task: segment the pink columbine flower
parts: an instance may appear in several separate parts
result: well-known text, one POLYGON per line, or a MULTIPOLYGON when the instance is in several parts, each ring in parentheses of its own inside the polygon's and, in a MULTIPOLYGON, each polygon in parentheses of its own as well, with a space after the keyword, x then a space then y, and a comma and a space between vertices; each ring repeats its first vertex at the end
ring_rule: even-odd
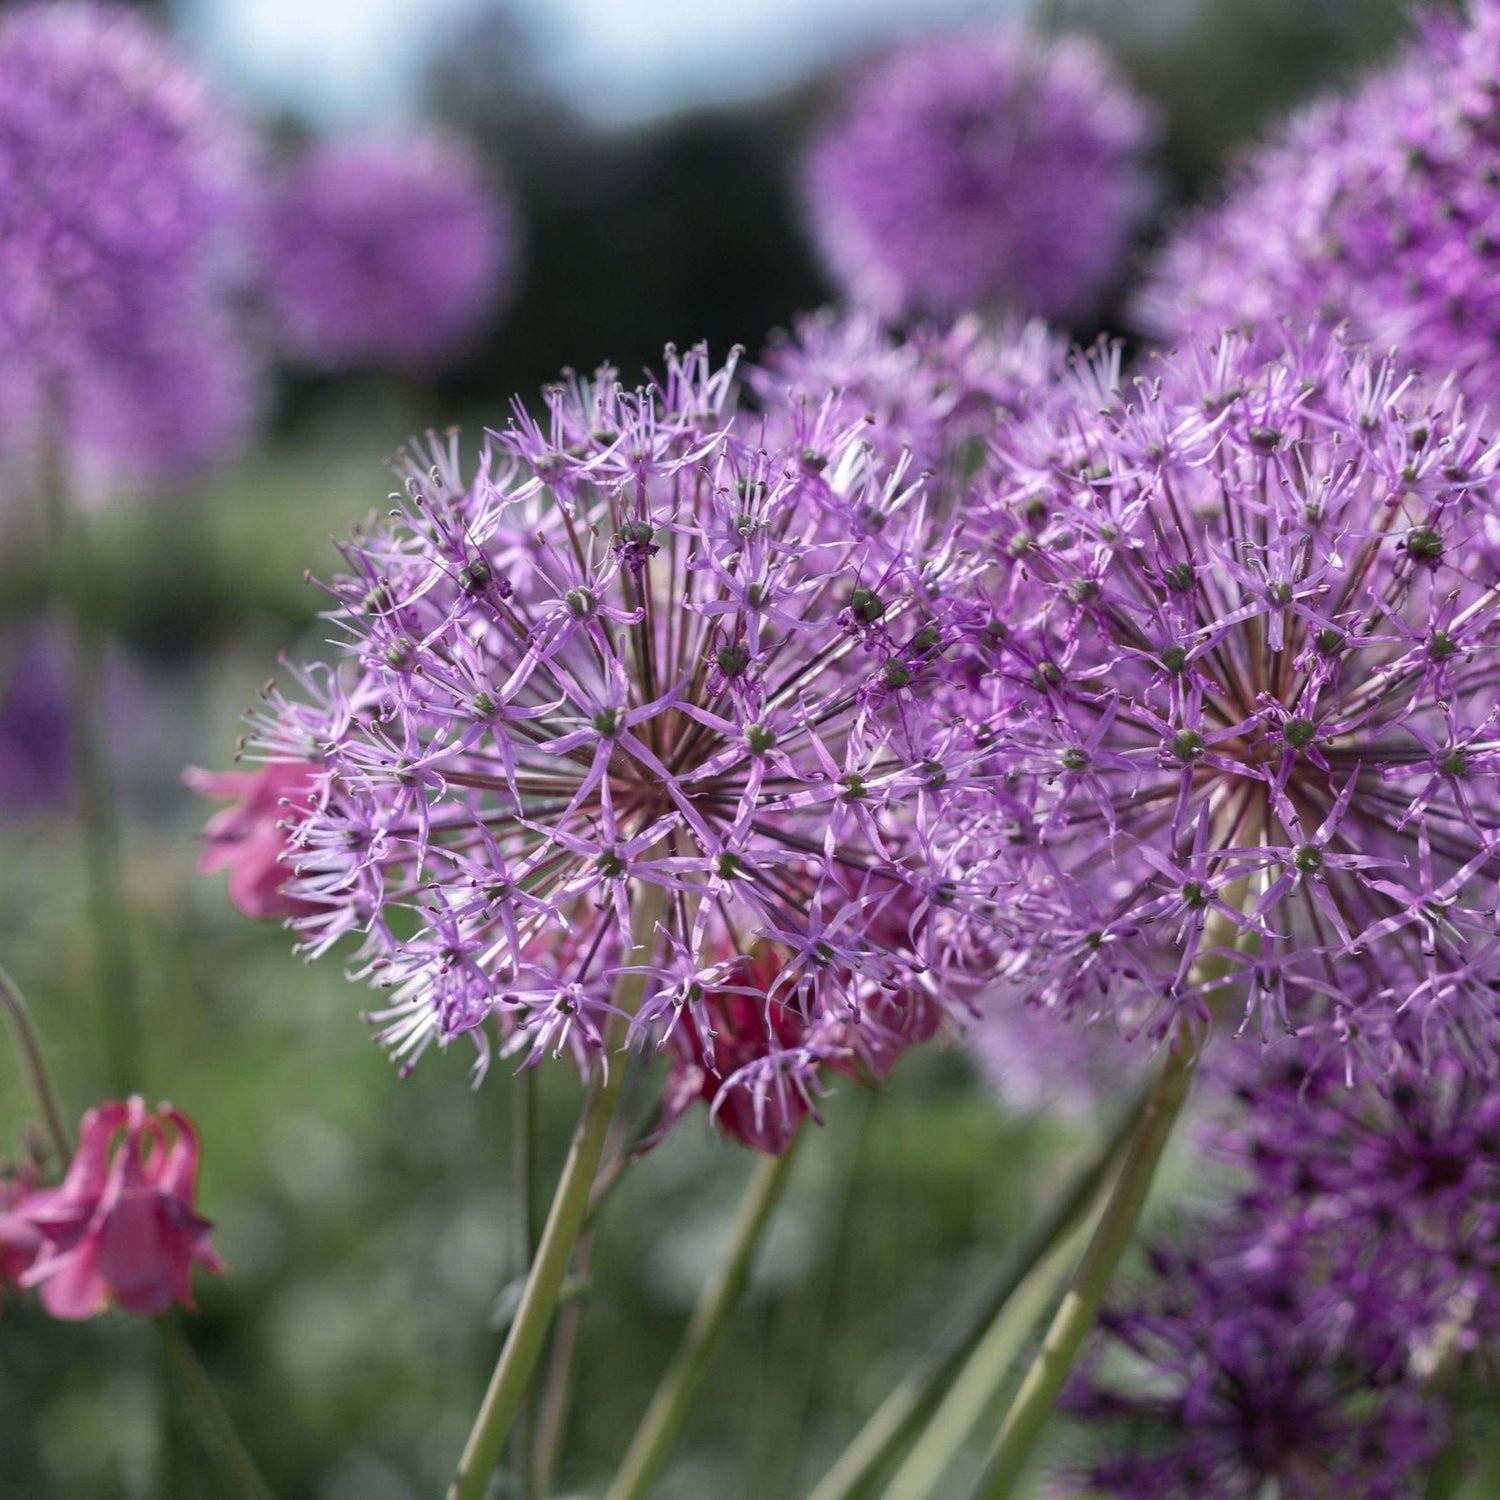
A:
POLYGON ((192 1309, 191 1271, 195 1262, 218 1274, 225 1268, 206 1238, 212 1225, 193 1208, 200 1148, 196 1130, 184 1114, 166 1105, 152 1115, 139 1095, 125 1103, 111 1101, 89 1111, 82 1120, 79 1148, 60 1187, 28 1192, 0 1220, 0 1242, 16 1253, 34 1255, 18 1279, 21 1286, 36 1287, 47 1311, 59 1319, 83 1320, 113 1305, 138 1316, 158 1316, 177 1301, 192 1309))
POLYGON ((234 799, 234 804, 213 816, 204 829, 206 845, 198 865, 203 874, 229 868, 229 896, 237 908, 252 918, 269 921, 306 914, 308 904, 284 893, 292 872, 285 866, 289 825, 303 815, 320 768, 306 763, 270 763, 253 772, 214 772, 191 767, 184 770, 184 781, 194 790, 210 797, 234 799))
POLYGON ((13 1174, 7 1169, 0 1177, 0 1294, 8 1286, 14 1288, 20 1285, 21 1278, 30 1267, 41 1245, 40 1231, 17 1211, 32 1190, 32 1180, 26 1170, 13 1174))

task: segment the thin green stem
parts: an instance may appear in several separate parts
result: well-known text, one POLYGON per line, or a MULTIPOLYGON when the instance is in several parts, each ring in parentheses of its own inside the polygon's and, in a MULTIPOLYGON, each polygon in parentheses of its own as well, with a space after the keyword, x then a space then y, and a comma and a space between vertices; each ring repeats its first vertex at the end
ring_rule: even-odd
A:
MULTIPOLYGON (((531 1493, 545 1500, 552 1493, 571 1404, 573 1370, 585 1308, 582 1296, 570 1299, 558 1314, 537 1412, 534 1443, 531 1458, 532 1470, 527 1480, 531 1493)), ((595 1230, 587 1226, 578 1241, 573 1264, 574 1281, 585 1281, 589 1274, 595 1236, 595 1230)))
POLYGON ((753 1173, 730 1238, 727 1255, 705 1287, 681 1343, 654 1394, 605 1500, 641 1500, 663 1463, 682 1426, 712 1356, 742 1296, 763 1235, 784 1188, 801 1135, 800 1131, 782 1154, 761 1159, 753 1173))
POLYGON ((175 1314, 170 1313, 155 1320, 172 1366, 206 1443, 215 1453, 233 1484, 235 1492, 245 1500, 274 1500, 274 1494, 241 1441, 234 1425, 201 1365, 175 1314))
POLYGON ((1135 1229, 1171 1131, 1187 1097, 1202 1045, 1201 1033, 1183 1025, 1169 1045, 1169 1051, 1151 1089, 1119 1175, 1088 1246, 1039 1349, 1006 1413, 975 1494, 975 1500, 1008 1500, 1014 1491, 1038 1433, 1046 1422, 1135 1229))
MULTIPOLYGON (((537 1109, 535 1072, 530 1066, 522 1066, 513 1079, 513 1117, 512 1126, 513 1196, 516 1213, 516 1276, 527 1276, 534 1260, 540 1228, 535 1203, 537 1109)), ((528 1396, 512 1434, 510 1459, 512 1470, 519 1478, 521 1500, 542 1500, 534 1485, 532 1403, 528 1396)))
POLYGON ((117 794, 108 765, 103 717, 104 680, 103 645, 92 596, 91 555, 87 530, 71 502, 65 455, 68 412, 64 391, 57 384, 48 392, 40 461, 40 483, 52 554, 52 577, 55 596, 65 612, 69 631, 68 716, 86 871, 90 919, 95 941, 96 988, 114 1092, 124 1095, 138 1085, 138 1035, 135 975, 120 872, 120 829, 117 794))
POLYGON ((55 1153, 65 1166, 72 1153, 71 1143, 45 1063, 33 1020, 21 992, 5 971, 0 967, 0 1003, 11 1023, 20 1056, 40 1109, 55 1153))
POLYGON ((1097 1197, 1109 1171, 1122 1154, 1136 1127, 1144 1102, 1144 1095, 1129 1109, 1092 1162, 1008 1259, 975 1309, 953 1328, 939 1347, 902 1379, 832 1466, 807 1500, 857 1500, 866 1494, 930 1416, 961 1368, 965 1365, 1009 1301, 1057 1243, 1075 1232, 1097 1197))
POLYGON ((959 1450, 993 1402, 1039 1320, 1044 1316, 1075 1263, 1087 1226, 1085 1219, 1074 1226, 1072 1232, 1056 1240, 1018 1285, 979 1342, 882 1495, 882 1500, 925 1500, 936 1492, 959 1450))
POLYGON ((482 1500, 526 1393, 530 1378, 541 1354, 573 1252, 585 1220, 590 1194, 627 1072, 624 1059, 616 1055, 624 1041, 629 1018, 640 1005, 646 977, 644 969, 655 949, 657 923, 665 907, 665 888, 652 883, 636 891, 632 914, 632 952, 625 961, 631 967, 618 978, 613 1001, 615 1013, 607 1030, 599 1074, 589 1088, 520 1302, 448 1493, 448 1500, 482 1500))

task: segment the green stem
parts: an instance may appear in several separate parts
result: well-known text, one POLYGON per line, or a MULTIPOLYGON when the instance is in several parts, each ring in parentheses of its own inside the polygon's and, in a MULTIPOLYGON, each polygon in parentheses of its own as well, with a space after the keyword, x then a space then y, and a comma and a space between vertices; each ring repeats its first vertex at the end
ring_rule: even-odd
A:
POLYGON ((801 1136, 800 1131, 781 1155, 765 1157, 756 1165, 729 1242, 728 1254, 705 1287, 681 1343, 654 1394, 605 1500, 640 1500, 656 1476, 680 1430, 712 1356, 743 1293, 757 1251, 773 1211, 779 1201, 801 1136))
POLYGON ((1170 1050, 1148 1096, 1120 1173, 1083 1257, 1043 1341, 1006 1414, 975 1494, 975 1500, 1009 1500, 1035 1441, 1043 1427, 1101 1305, 1116 1268, 1132 1236, 1171 1131, 1187 1097, 1201 1048, 1202 1036, 1184 1025, 1169 1045, 1170 1050))
POLYGON ((1075 1261, 1087 1226, 1086 1221, 1076 1224, 1071 1233, 1057 1239, 1019 1284, 982 1338, 882 1495, 882 1500, 926 1500, 936 1492, 952 1461, 993 1401, 1035 1326, 1053 1302, 1075 1261))
POLYGON ((665 907, 666 888, 652 883, 637 891, 632 913, 632 951, 625 961, 632 969, 619 975, 613 999, 615 1013, 606 1032, 600 1071, 588 1091, 521 1300, 448 1492, 448 1500, 482 1500, 527 1390, 529 1379, 541 1354, 573 1252, 585 1220, 590 1194, 627 1072, 624 1059, 616 1055, 624 1041, 629 1018, 639 1006, 646 978, 644 968, 656 946, 656 925, 665 907))
MULTIPOLYGON (((535 1200, 537 1112, 535 1072, 530 1066, 522 1066, 513 1079, 513 1196, 516 1212, 516 1276, 528 1275, 536 1253, 539 1229, 535 1200)), ((528 1397, 512 1434, 510 1459, 513 1472, 519 1477, 521 1500, 541 1500, 540 1493, 535 1489, 532 1456, 534 1444, 531 1403, 528 1397)))
POLYGON ((94 935, 97 996, 102 1015, 101 1031, 110 1060, 111 1088, 122 1096, 138 1086, 138 1036, 135 975, 120 872, 120 830, 117 793, 108 764, 103 719, 103 644, 92 599, 90 553, 86 528, 71 503, 66 466, 67 401, 59 385, 48 394, 40 466, 40 481, 51 545, 53 589, 65 612, 69 629, 68 717, 86 868, 90 920, 94 935))
POLYGON ((44 1119, 56 1155, 65 1167, 72 1153, 72 1146, 43 1057, 34 1023, 21 992, 5 971, 0 967, 0 1002, 11 1023, 23 1064, 44 1119))
POLYGON ((1132 1136, 1144 1104, 1141 1097, 1123 1117, 1098 1155, 1004 1265, 977 1308, 952 1330, 939 1348, 904 1377, 829 1470, 807 1500, 856 1500, 867 1493, 933 1411, 959 1371, 966 1364, 1008 1302, 1058 1242, 1074 1233, 1097 1197, 1106 1176, 1132 1136))
POLYGON ((186 1395, 205 1441, 218 1457, 237 1494, 245 1500, 274 1500, 274 1494, 241 1441, 233 1423, 196 1356, 175 1314, 169 1314, 155 1320, 174 1370, 186 1395))

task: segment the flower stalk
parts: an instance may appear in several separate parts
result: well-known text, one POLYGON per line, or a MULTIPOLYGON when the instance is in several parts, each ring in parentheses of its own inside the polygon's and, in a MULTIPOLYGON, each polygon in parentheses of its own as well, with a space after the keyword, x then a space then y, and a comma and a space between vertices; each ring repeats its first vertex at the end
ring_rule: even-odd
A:
POLYGON ((975 1500, 1010 1500, 1039 1431, 1047 1420, 1086 1335, 1093 1324, 1116 1269, 1133 1234, 1167 1142, 1188 1095, 1202 1046, 1203 1033, 1182 1023, 1151 1088, 1119 1176, 1070 1285, 1002 1423, 975 1494, 975 1500))
POLYGON ((646 968, 656 947, 658 923, 665 907, 665 890, 653 884, 636 888, 632 914, 632 964, 622 969, 615 988, 614 1014, 607 1035, 606 1053, 586 1098, 520 1302, 448 1493, 448 1500, 481 1500, 521 1407, 532 1373, 541 1354, 572 1255, 585 1221, 591 1192, 627 1072, 618 1053, 646 982, 646 968))
POLYGON ((802 1132, 798 1133, 782 1153, 761 1158, 752 1175, 723 1261, 705 1287, 681 1343, 661 1381, 610 1488, 605 1500, 642 1500, 670 1450, 697 1393, 710 1360, 742 1296, 766 1228, 781 1197, 802 1132))

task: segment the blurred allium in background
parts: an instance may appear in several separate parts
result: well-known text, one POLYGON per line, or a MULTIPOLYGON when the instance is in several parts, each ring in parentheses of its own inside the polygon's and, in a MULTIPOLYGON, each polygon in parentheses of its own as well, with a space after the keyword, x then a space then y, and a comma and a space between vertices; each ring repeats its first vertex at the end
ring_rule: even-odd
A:
POLYGON ((1244 1184, 1226 1207, 1199 1215, 1152 1253, 1150 1277, 1119 1294, 1096 1352, 1111 1356, 1075 1386, 1071 1406, 1092 1420, 1105 1422, 1114 1452, 1087 1475, 1086 1493, 1191 1500, 1207 1494, 1254 1499, 1272 1482, 1289 1494, 1356 1494, 1390 1500, 1422 1492, 1420 1472, 1446 1437, 1448 1398, 1461 1361, 1476 1350, 1493 1351, 1500 1324, 1494 1277, 1500 1216, 1500 1098, 1493 1085, 1446 1064, 1428 1073, 1403 1065, 1387 1087, 1356 1086, 1305 1051, 1282 1048, 1267 1062, 1240 1068, 1233 1099, 1204 1143, 1244 1184))
POLYGON ((1107 1016, 1160 1036, 1180 1012, 1262 1031, 1311 1030, 1383 1073, 1411 1050, 1493 1071, 1495 1056, 1496 729, 1500 615, 1495 586, 1495 450, 1467 419, 1451 387, 1426 388, 1329 340, 1289 346, 1266 363, 1241 340, 1186 347, 1149 374, 1122 381, 1108 351, 1081 361, 1068 390, 992 444, 987 526, 1012 571, 993 605, 992 652, 979 688, 993 694, 991 766, 1005 795, 996 832, 1009 873, 999 912, 1013 945, 1005 969, 1014 988, 1062 1015, 1107 1016))
POLYGON ((171 477, 233 446, 244 434, 254 410, 254 370, 243 344, 229 333, 227 299, 236 275, 237 235, 243 231, 248 161, 247 139, 155 25, 137 11, 99 3, 20 6, 0 19, 0 406, 7 462, 33 462, 39 442, 56 446, 87 480, 122 470, 138 478, 171 477))
POLYGON ((290 359, 313 368, 331 370, 367 365, 422 369, 436 365, 472 341, 510 287, 518 254, 515 215, 498 185, 468 146, 454 138, 430 135, 381 143, 329 143, 315 146, 283 167, 269 186, 258 248, 271 335, 290 359))
MULTIPOLYGON (((885 465, 824 394, 789 403, 793 442, 767 449, 731 430, 732 366, 711 371, 703 351, 669 358, 664 382, 631 395, 608 372, 552 390, 543 423, 518 413, 470 479, 446 442, 409 466, 403 513, 347 550, 353 574, 332 586, 347 644, 342 664, 300 672, 304 700, 273 695, 258 737, 261 755, 323 768, 311 810, 296 823, 290 896, 316 909, 295 924, 314 953, 350 930, 363 934, 361 973, 395 993, 375 1019, 398 1058, 465 1034, 488 1056, 487 1025, 498 1022, 503 1051, 594 1058, 621 1019, 640 1040, 670 1045, 689 1074, 714 1073, 713 1100, 754 1144, 775 1148, 814 1098, 824 1068, 881 1075, 904 1047, 928 1037, 987 962, 972 930, 990 851, 941 815, 969 782, 968 731, 934 715, 928 696, 971 617, 960 586, 978 565, 902 464, 885 465), (612 1021, 621 974, 642 973, 644 993, 632 1015, 612 1021), (656 930, 632 934, 632 922, 656 904, 656 930)), ((679 1079, 681 1102, 702 1086, 679 1079)))
POLYGON ((1370 77, 1356 93, 1314 104, 1242 161, 1223 200, 1187 219, 1159 256, 1138 301, 1138 317, 1151 332, 1168 340, 1234 327, 1275 332, 1277 325, 1348 319, 1353 336, 1435 377, 1455 370, 1472 398, 1489 405, 1500 391, 1500 3, 1476 0, 1466 18, 1444 10, 1424 15, 1415 38, 1391 68, 1370 77))
POLYGON ((1086 318, 1123 273, 1131 240, 1154 196, 1145 157, 1157 131, 1153 113, 1125 84, 1104 51, 1078 35, 1045 41, 1019 29, 995 29, 948 36, 894 53, 854 80, 842 112, 813 146, 805 163, 804 192, 808 221, 826 266, 843 293, 889 317, 923 311, 941 315, 995 307, 1067 321, 1086 318))

